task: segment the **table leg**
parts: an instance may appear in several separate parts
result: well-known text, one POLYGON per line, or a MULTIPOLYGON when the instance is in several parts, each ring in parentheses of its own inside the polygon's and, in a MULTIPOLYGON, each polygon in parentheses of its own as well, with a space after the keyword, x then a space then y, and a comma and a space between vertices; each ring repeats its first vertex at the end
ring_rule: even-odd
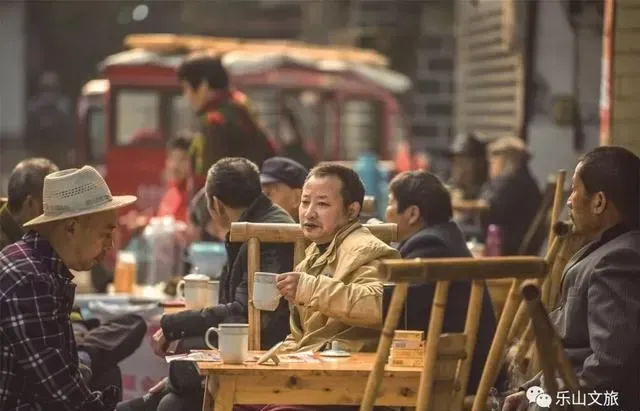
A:
POLYGON ((232 411, 234 403, 236 387, 236 376, 230 376, 228 377, 217 377, 218 380, 217 383, 214 402, 214 411, 232 411))
POLYGON ((213 397, 215 394, 215 377, 211 376, 207 376, 205 379, 205 383, 204 387, 202 411, 213 411, 213 397))

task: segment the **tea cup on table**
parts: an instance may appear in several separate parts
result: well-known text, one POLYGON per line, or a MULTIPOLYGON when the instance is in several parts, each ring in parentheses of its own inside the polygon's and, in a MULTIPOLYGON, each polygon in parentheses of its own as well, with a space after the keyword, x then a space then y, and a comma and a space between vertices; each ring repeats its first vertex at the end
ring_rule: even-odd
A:
POLYGON ((218 349, 223 362, 227 364, 241 364, 248 359, 248 324, 232 323, 223 323, 217 327, 212 327, 208 329, 205 335, 205 344, 211 349, 218 349), (216 333, 218 337, 218 347, 211 343, 211 334, 216 333))
POLYGON ((275 311, 279 305, 281 296, 276 286, 278 273, 256 272, 254 277, 253 292, 253 304, 257 309, 265 311, 275 311))
POLYGON ((194 309, 203 308, 210 306, 217 305, 218 301, 219 285, 219 281, 211 281, 208 276, 201 274, 189 274, 177 284, 177 295, 184 298, 186 307, 188 309, 194 309))

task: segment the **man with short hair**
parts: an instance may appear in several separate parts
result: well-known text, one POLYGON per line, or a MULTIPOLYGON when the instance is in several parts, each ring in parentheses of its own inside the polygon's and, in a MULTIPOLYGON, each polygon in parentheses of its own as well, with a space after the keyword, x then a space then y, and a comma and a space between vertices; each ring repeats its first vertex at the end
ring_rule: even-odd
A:
POLYGON ((58 171, 57 165, 45 158, 31 158, 22 161, 16 165, 9 178, 7 203, 0 210, 0 250, 12 243, 18 241, 23 234, 22 229, 22 224, 43 213, 42 194, 43 185, 46 175, 58 171))
MULTIPOLYGON (((262 193, 259 171, 255 164, 244 158, 225 158, 217 162, 208 170, 205 188, 207 206, 212 218, 226 230, 227 262, 222 271, 220 281, 219 304, 199 310, 190 310, 162 316, 161 329, 154 335, 152 344, 156 355, 165 356, 169 342, 192 337, 203 337, 208 329, 223 323, 247 323, 249 298, 248 293, 248 243, 230 243, 228 232, 233 222, 268 223, 294 223, 288 214, 279 207, 275 205, 262 193)), ((178 409, 201 409, 202 391, 197 371, 187 368, 192 364, 178 361, 171 364, 170 373, 171 386, 159 388, 158 392, 130 402, 122 410, 145 409, 171 410, 178 409)), ((274 312, 261 311, 261 335, 262 349, 267 349, 284 339, 289 332, 289 306, 283 298, 274 312)), ((260 249, 260 271, 278 273, 290 271, 293 265, 293 246, 289 244, 275 244, 263 243, 260 249)))
MULTIPOLYGON (((542 202, 542 195, 536 181, 532 175, 528 166, 530 155, 528 148, 519 137, 502 137, 491 143, 488 148, 489 180, 483 188, 480 197, 489 206, 489 210, 484 219, 484 232, 490 224, 498 225, 502 230, 503 235, 502 244, 502 255, 517 255, 522 242, 542 202)), ((537 254, 544 239, 545 230, 539 230, 531 244, 529 250, 525 250, 525 254, 537 254)))
POLYGON ((207 55, 199 55, 188 58, 178 67, 177 76, 182 85, 184 95, 198 114, 202 128, 201 133, 194 138, 191 148, 196 176, 204 177, 208 169, 218 160, 227 157, 245 157, 259 166, 267 159, 274 155, 274 147, 267 134, 250 112, 246 95, 230 87, 229 76, 222 63, 221 58, 207 55))
POLYGON ((136 196, 112 196, 106 183, 95 168, 86 166, 80 169, 70 169, 52 173, 45 177, 43 187, 43 214, 25 223, 24 227, 30 230, 18 241, 4 248, 0 254, 0 354, 0 409, 23 410, 39 409, 54 410, 113 410, 118 399, 118 390, 111 386, 103 392, 91 392, 83 380, 78 365, 79 359, 70 317, 74 300, 75 288, 70 270, 83 271, 89 270, 101 261, 112 246, 117 217, 117 210, 136 201, 136 196))
MULTIPOLYGON (((559 307, 550 313, 550 319, 564 347, 564 351, 577 375, 582 395, 594 392, 601 396, 587 396, 591 409, 640 410, 640 356, 640 264, 640 158, 622 147, 604 146, 590 151, 579 162, 573 174, 571 192, 567 202, 575 232, 591 241, 576 253, 567 264, 563 273, 559 307), (615 392, 616 401, 605 398, 615 392)), ((529 404, 524 391, 533 386, 544 386, 544 380, 538 376, 523 386, 520 392, 507 397, 503 410, 514 411, 529 404)))
MULTIPOLYGON (((458 226, 452 219, 452 207, 450 193, 438 177, 426 171, 412 171, 399 174, 390 182, 389 197, 385 221, 397 224, 399 244, 398 249, 403 258, 442 258, 471 257, 462 232, 458 226)), ((496 321, 490 295, 485 288, 478 336, 467 389, 469 394, 475 394, 495 331, 496 321)), ((406 313, 403 326, 407 329, 427 329, 430 316, 429 308, 433 301, 436 284, 410 285, 405 306, 406 313)), ((464 332, 466 314, 471 291, 471 283, 466 281, 456 281, 451 284, 443 326, 443 332, 464 332)), ((390 299, 389 287, 385 291, 385 299, 390 299)))
POLYGON ((263 192, 268 197, 276 204, 282 208, 297 222, 299 221, 298 210, 300 202, 303 186, 308 173, 307 169, 299 163, 291 159, 283 157, 274 157, 265 161, 262 167, 260 177, 263 192))

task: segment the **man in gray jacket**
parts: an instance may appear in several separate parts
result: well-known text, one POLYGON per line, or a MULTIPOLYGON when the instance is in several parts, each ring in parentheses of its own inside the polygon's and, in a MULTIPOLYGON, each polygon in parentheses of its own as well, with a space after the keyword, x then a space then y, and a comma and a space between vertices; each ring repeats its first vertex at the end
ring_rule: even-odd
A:
MULTIPOLYGON (((628 411, 640 409, 640 265, 640 159, 628 150, 612 146, 596 148, 584 156, 577 165, 572 180, 571 194, 567 203, 575 231, 592 241, 577 252, 568 263, 562 276, 560 300, 555 310, 550 313, 551 320, 563 344, 565 353, 572 364, 581 386, 581 393, 575 397, 564 395, 551 400, 558 405, 570 405, 571 401, 581 399, 592 409, 606 409, 628 411)), ((534 386, 545 386, 540 375, 525 384, 520 391, 507 397, 502 411, 517 411, 529 405, 525 390, 534 386)))

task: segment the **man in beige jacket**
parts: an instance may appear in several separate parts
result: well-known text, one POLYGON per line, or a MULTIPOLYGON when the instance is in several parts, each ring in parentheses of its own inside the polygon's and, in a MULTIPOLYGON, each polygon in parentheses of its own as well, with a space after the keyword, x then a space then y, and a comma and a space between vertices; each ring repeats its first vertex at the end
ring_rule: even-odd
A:
POLYGON ((293 306, 290 323, 291 333, 284 342, 281 351, 294 351, 321 350, 333 341, 337 341, 341 347, 353 351, 375 351, 382 324, 382 305, 383 283, 378 277, 377 262, 382 259, 400 258, 398 252, 378 239, 358 222, 364 196, 364 187, 355 172, 346 167, 334 165, 322 165, 312 170, 304 184, 299 214, 304 236, 313 243, 307 248, 305 258, 296 268, 296 272, 282 274, 278 278, 278 287, 281 293, 293 306))

